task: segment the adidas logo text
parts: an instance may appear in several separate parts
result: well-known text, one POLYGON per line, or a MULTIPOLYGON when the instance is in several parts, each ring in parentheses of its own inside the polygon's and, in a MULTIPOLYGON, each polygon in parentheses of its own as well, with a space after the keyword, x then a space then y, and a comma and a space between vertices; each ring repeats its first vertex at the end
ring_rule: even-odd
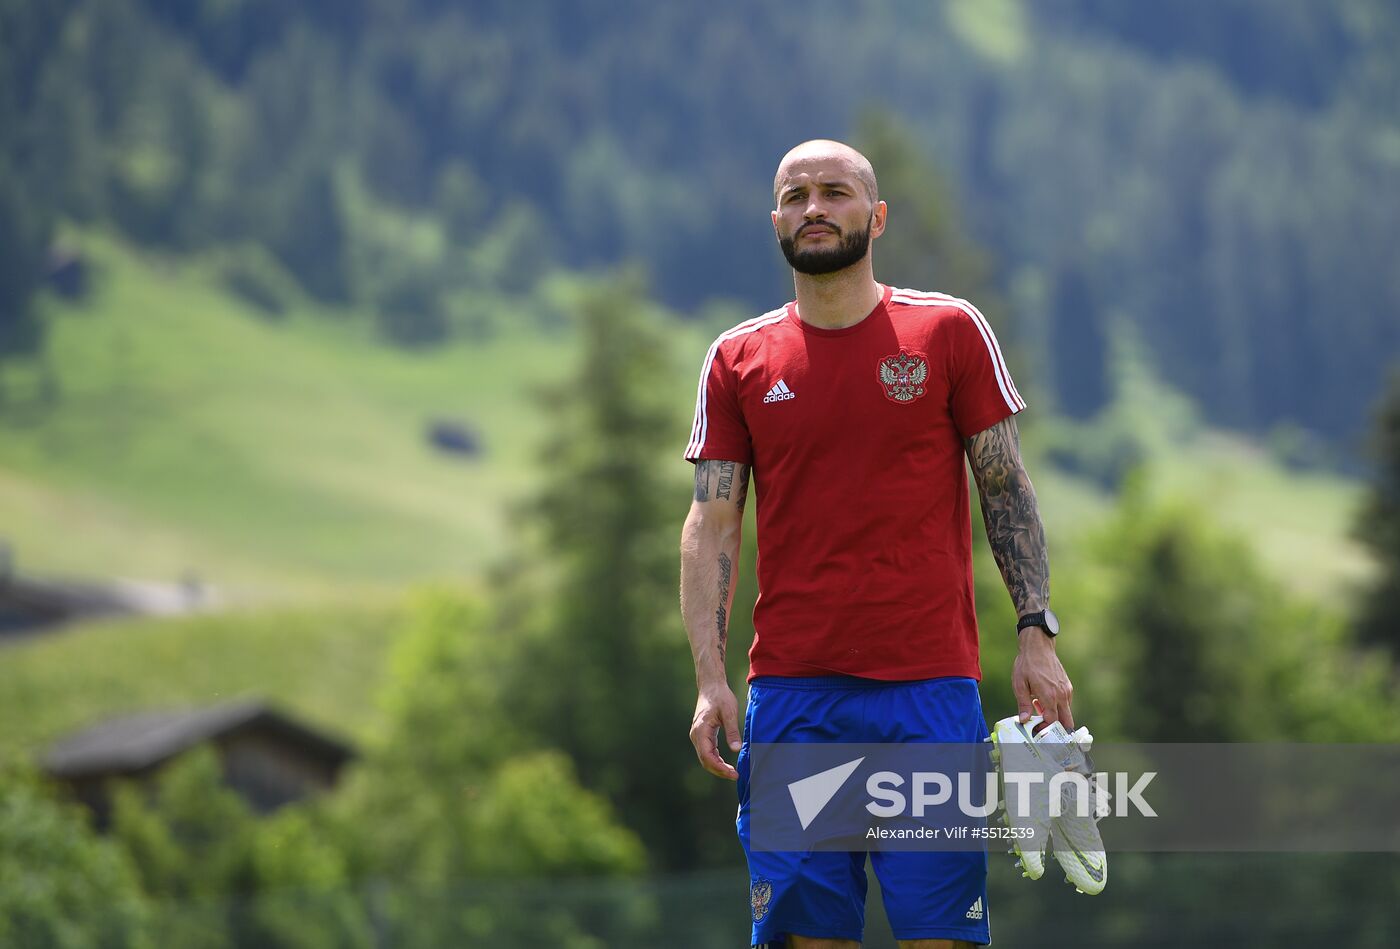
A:
POLYGON ((770 403, 794 399, 795 395, 787 386, 783 380, 779 379, 777 383, 770 389, 763 399, 763 403, 770 403))
POLYGON ((972 905, 966 913, 966 918, 973 920, 981 920, 984 915, 983 899, 979 897, 976 902, 972 905))

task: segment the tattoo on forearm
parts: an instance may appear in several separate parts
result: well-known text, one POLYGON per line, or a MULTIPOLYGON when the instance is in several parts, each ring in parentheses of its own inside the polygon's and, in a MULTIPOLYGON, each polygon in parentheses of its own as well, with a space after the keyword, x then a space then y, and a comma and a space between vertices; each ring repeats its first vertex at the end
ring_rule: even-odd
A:
POLYGON ((740 510, 743 509, 747 494, 750 466, 736 462, 704 459, 697 462, 695 466, 695 500, 703 502, 711 500, 729 500, 734 497, 740 510), (735 481, 739 483, 735 494, 735 481))
POLYGON ((1009 418, 966 440, 967 450, 977 484, 989 543, 1018 613, 1022 614, 1045 608, 1049 597, 1049 570, 1045 536, 1033 488, 1022 464, 1017 430, 1014 419, 1009 418))
POLYGON ((732 572, 732 563, 727 554, 721 553, 719 557, 719 604, 716 612, 717 634, 717 647, 721 662, 726 659, 727 630, 727 610, 732 572))
POLYGON ((694 500, 701 502, 708 501, 710 497, 709 480, 714 462, 707 460, 700 460, 695 465, 695 483, 694 500))
MULTIPOLYGON (((717 501, 732 501, 741 513, 746 502, 751 466, 733 461, 703 459, 695 464, 695 500, 700 502, 717 501)), ((720 553, 718 560, 718 604, 715 611, 716 635, 715 645, 722 664, 726 658, 730 595, 733 575, 733 564, 727 553, 720 553)))

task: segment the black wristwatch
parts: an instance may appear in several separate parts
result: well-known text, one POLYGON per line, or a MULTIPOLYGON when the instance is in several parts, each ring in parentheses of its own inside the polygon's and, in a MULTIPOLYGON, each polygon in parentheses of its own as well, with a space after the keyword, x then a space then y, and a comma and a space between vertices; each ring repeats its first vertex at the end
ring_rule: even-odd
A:
POLYGON ((1028 627, 1040 627, 1051 637, 1057 636, 1059 632, 1059 620, 1053 611, 1048 608, 1042 611, 1027 614, 1019 618, 1017 625, 1018 636, 1020 631, 1028 627))

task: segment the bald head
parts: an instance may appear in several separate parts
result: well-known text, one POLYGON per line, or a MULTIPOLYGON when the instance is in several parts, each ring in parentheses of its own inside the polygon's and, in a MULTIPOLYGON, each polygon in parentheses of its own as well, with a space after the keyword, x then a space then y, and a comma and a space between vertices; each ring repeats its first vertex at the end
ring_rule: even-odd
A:
POLYGON ((796 175, 808 173, 818 168, 841 169, 859 182, 867 194, 872 204, 878 201, 878 186, 873 168, 865 156, 855 149, 838 141, 823 139, 816 139, 804 142, 790 150, 780 162, 774 180, 774 200, 776 204, 785 185, 796 175))

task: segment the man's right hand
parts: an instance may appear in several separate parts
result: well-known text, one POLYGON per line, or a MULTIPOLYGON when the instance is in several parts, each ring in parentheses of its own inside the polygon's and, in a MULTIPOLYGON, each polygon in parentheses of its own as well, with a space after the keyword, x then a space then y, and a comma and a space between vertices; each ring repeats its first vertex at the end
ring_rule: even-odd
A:
POLYGON ((1013 663, 1012 683, 1019 709, 1019 720, 1024 723, 1037 713, 1037 704, 1045 725, 1058 721, 1071 733, 1075 728, 1071 709, 1072 685, 1055 650, 1055 639, 1038 627, 1028 627, 1018 632, 1019 642, 1018 653, 1013 663))
POLYGON ((737 781, 737 771, 722 756, 717 745, 717 735, 722 730, 731 750, 736 752, 741 748, 737 701, 733 692, 726 683, 703 690, 699 694, 690 735, 691 740, 701 764, 706 770, 718 777, 737 781))

